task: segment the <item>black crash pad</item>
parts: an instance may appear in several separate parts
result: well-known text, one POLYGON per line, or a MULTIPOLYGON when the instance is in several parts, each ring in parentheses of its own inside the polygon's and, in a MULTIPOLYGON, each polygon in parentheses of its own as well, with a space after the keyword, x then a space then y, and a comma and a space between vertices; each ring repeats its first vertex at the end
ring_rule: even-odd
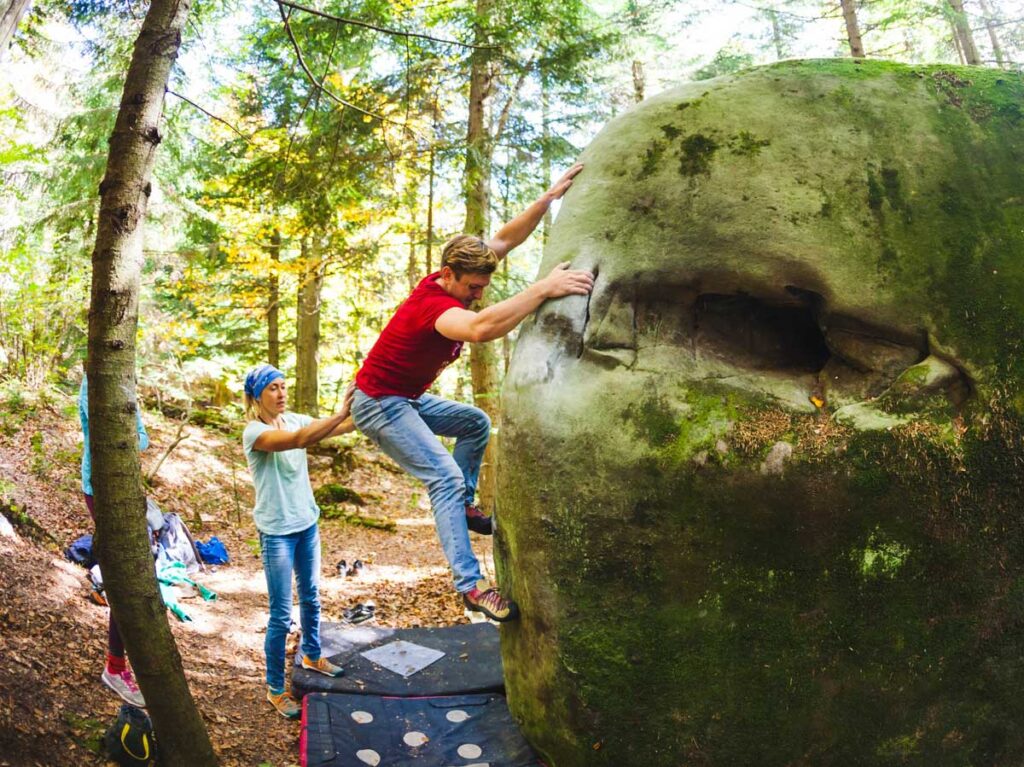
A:
POLYGON ((384 767, 446 767, 450 765, 487 765, 491 767, 537 767, 542 765, 515 726, 503 696, 499 694, 452 696, 421 698, 394 698, 363 695, 312 693, 304 697, 300 743, 302 767, 333 767, 369 765, 384 767))
POLYGON ((299 652, 292 673, 292 694, 298 698, 312 692, 326 692, 405 697, 504 692, 504 688, 498 629, 490 623, 471 623, 445 627, 398 629, 352 626, 334 622, 324 622, 320 630, 322 654, 334 663, 343 666, 343 677, 333 678, 301 668, 299 652), (406 677, 375 664, 359 653, 400 640, 446 653, 443 657, 420 671, 406 677))

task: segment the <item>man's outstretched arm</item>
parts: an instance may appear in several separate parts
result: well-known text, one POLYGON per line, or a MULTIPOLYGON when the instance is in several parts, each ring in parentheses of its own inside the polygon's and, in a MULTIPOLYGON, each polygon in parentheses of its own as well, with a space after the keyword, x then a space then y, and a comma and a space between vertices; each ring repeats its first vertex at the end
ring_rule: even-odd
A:
POLYGON ((583 168, 583 164, 576 164, 571 168, 542 195, 522 213, 501 227, 487 243, 495 252, 499 260, 507 256, 508 252, 526 240, 543 218, 553 201, 561 198, 573 183, 573 179, 583 168))
POLYGON ((570 295, 587 295, 593 288, 594 278, 591 272, 584 270, 568 270, 569 261, 556 266, 549 275, 517 294, 477 312, 455 307, 447 310, 435 321, 435 329, 442 335, 451 340, 473 342, 486 342, 505 336, 547 299, 570 295))

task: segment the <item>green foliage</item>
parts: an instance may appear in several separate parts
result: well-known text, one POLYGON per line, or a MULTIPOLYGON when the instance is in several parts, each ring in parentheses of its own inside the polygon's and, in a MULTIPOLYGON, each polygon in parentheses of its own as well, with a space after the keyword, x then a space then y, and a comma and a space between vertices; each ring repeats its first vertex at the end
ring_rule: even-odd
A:
POLYGON ((754 55, 738 49, 735 45, 729 45, 717 52, 711 62, 697 70, 694 74, 694 80, 705 80, 737 72, 750 67, 754 64, 754 55))

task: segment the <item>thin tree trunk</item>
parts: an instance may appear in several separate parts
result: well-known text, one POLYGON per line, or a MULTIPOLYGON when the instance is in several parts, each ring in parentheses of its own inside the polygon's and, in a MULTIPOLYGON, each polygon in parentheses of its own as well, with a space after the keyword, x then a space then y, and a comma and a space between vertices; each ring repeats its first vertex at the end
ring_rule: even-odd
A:
POLYGON ((958 31, 951 20, 951 28, 953 45, 958 57, 958 60, 961 65, 965 65, 966 63, 965 57, 958 31))
MULTIPOLYGON (((545 74, 541 71, 540 83, 541 89, 542 144, 541 149, 542 173, 542 184, 545 189, 551 188, 552 180, 551 144, 550 115, 550 87, 545 74)), ((546 245, 549 235, 552 222, 552 215, 549 207, 545 213, 542 222, 542 242, 546 245)))
POLYGON ((852 58, 864 58, 865 55, 854 4, 854 0, 840 0, 847 32, 847 35, 852 58))
POLYGON ((416 248, 419 231, 416 226, 417 214, 418 192, 422 177, 415 176, 412 168, 407 174, 408 187, 406 197, 408 207, 409 237, 408 247, 407 276, 410 292, 415 288, 419 280, 419 275, 416 257, 416 248))
POLYGON ((271 271, 268 281, 268 300, 267 319, 268 341, 268 362, 275 367, 280 367, 279 307, 280 301, 280 287, 278 265, 280 261, 281 245, 281 231, 276 228, 272 232, 269 253, 272 262, 271 271))
POLYGON ((426 247, 425 262, 426 275, 432 273, 432 251, 434 236, 434 226, 433 222, 434 212, 435 178, 435 150, 432 143, 429 153, 429 171, 428 192, 427 215, 426 247))
POLYGON ((960 45, 965 63, 976 67, 981 64, 980 58, 963 4, 963 0, 948 0, 953 13, 953 25, 960 45))
POLYGON ((319 356, 321 292, 323 280, 324 266, 318 243, 309 244, 308 238, 304 238, 302 245, 303 271, 300 277, 297 301, 295 411, 317 417, 318 413, 318 362, 319 356))
MULTIPOLYGON (((464 179, 466 210, 465 232, 482 237, 486 235, 489 201, 491 143, 485 127, 486 100, 490 93, 491 80, 489 56, 487 50, 475 49, 471 58, 469 113, 467 132, 467 148, 464 179)), ((498 397, 500 378, 497 352, 493 344, 477 343, 470 347, 470 370, 475 404, 490 416, 493 426, 497 429, 500 417, 498 397)), ((496 491, 494 467, 495 441, 492 437, 488 445, 483 461, 478 487, 478 501, 485 514, 493 511, 496 491)), ((494 0, 476 0, 476 17, 475 42, 481 46, 487 43, 486 26, 489 20, 494 0)), ((487 293, 479 308, 489 305, 487 293)))
POLYGON ((776 52, 777 60, 781 60, 785 57, 781 32, 778 18, 778 14, 774 9, 770 9, 768 13, 772 29, 772 38, 774 47, 776 52))
POLYGON ((136 437, 135 353, 144 219, 149 198, 165 90, 179 47, 191 0, 152 0, 136 42, 109 147, 106 171, 100 187, 101 204, 92 267, 88 354, 90 438, 96 517, 95 550, 104 575, 108 598, 148 707, 160 745, 162 765, 173 767, 204 767, 218 764, 202 719, 191 696, 155 578, 144 513, 145 502, 136 437))
POLYGON ((416 251, 415 232, 410 230, 409 237, 409 249, 407 267, 407 275, 410 291, 414 290, 418 282, 418 272, 416 260, 416 251))
MULTIPOLYGON (((501 338, 502 348, 502 359, 503 363, 502 372, 502 377, 507 374, 509 368, 512 348, 512 341, 510 337, 511 334, 507 334, 501 338)), ((506 257, 502 263, 504 281, 506 286, 509 284, 509 277, 508 260, 506 257)))
POLYGON ((637 104, 644 100, 645 84, 645 76, 643 62, 636 58, 632 63, 632 75, 634 91, 634 99, 637 104))
POLYGON ((1005 59, 1002 48, 996 30, 994 23, 994 17, 986 0, 979 0, 982 11, 985 24, 990 40, 998 67, 1003 68, 1005 64, 1005 59))
MULTIPOLYGON (((475 49, 471 57, 470 88, 466 159, 464 169, 464 191, 466 203, 466 213, 465 232, 483 237, 486 233, 489 204, 490 160, 490 149, 485 123, 486 102, 491 90, 491 80, 489 54, 487 50, 475 49)), ((486 45, 486 32, 483 26, 489 18, 493 0, 476 0, 476 26, 475 39, 478 45, 486 45)))
POLYGON ((3 13, 0 17, 0 61, 4 58, 11 40, 16 32, 19 22, 29 7, 31 0, 6 0, 3 13))
POLYGON ((432 113, 432 120, 431 143, 429 153, 429 170, 427 216, 426 248, 425 261, 426 273, 430 274, 433 270, 432 253, 434 238, 434 211, 436 163, 435 148, 435 142, 437 142, 439 114, 437 99, 437 92, 434 91, 431 107, 432 113))

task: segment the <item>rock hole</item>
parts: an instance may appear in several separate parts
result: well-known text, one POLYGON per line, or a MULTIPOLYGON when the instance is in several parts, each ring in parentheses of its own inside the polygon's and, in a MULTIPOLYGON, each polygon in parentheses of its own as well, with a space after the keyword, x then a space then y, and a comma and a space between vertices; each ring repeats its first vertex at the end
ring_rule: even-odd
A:
POLYGON ((746 294, 722 294, 706 293, 698 296, 694 306, 694 324, 698 346, 717 353, 738 366, 750 369, 816 373, 824 367, 832 354, 818 323, 815 303, 800 296, 796 303, 773 304, 746 294))

